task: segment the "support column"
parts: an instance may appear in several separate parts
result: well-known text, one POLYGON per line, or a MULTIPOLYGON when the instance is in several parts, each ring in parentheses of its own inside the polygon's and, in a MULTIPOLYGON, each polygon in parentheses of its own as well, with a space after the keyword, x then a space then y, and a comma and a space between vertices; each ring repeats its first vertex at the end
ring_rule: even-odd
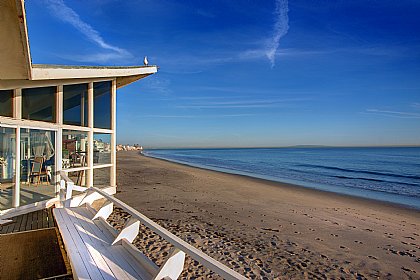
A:
POLYGON ((21 165, 20 140, 21 137, 20 132, 20 127, 18 126, 16 130, 16 135, 15 144, 16 150, 15 154, 16 156, 16 160, 15 165, 16 163, 15 170, 15 186, 13 189, 13 197, 12 206, 14 207, 18 207, 20 203, 20 175, 21 165))
POLYGON ((58 87, 57 85, 56 105, 56 120, 58 125, 62 125, 63 123, 63 85, 59 85, 58 87))
POLYGON ((56 138, 56 167, 55 178, 54 180, 56 188, 55 189, 56 195, 59 196, 60 188, 60 172, 62 169, 62 136, 63 114, 63 85, 59 85, 57 88, 56 103, 56 117, 57 123, 59 127, 57 131, 56 138))
POLYGON ((88 187, 92 187, 93 185, 93 155, 94 149, 93 140, 94 114, 94 102, 93 83, 91 82, 88 86, 88 126, 90 129, 88 133, 88 152, 87 163, 89 168, 86 175, 87 181, 86 183, 88 187))
MULTIPOLYGON (((20 146, 21 138, 20 129, 19 125, 16 129, 15 150, 16 148, 15 155, 15 186, 13 189, 12 206, 17 208, 20 204, 20 184, 21 162, 21 155, 20 146)), ((14 90, 13 107, 13 118, 18 119, 22 119, 22 91, 20 88, 14 90)))
POLYGON ((13 107, 13 118, 16 119, 21 119, 22 117, 22 90, 20 89, 16 89, 14 90, 13 107))
POLYGON ((116 186, 116 144, 117 146, 116 137, 116 80, 115 78, 112 82, 111 95, 111 127, 112 131, 111 138, 111 165, 112 163, 111 172, 111 176, 110 180, 111 186, 116 186))

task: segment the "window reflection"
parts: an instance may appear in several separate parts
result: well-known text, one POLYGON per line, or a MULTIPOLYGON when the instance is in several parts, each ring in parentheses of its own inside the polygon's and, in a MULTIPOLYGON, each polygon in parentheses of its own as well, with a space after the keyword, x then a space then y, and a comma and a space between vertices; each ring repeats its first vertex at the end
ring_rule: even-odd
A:
POLYGON ((82 167, 87 166, 88 150, 88 133, 79 131, 67 130, 63 130, 62 151, 62 168, 65 169, 71 168, 82 167))
POLYGON ((108 168, 100 168, 94 169, 93 177, 93 182, 95 187, 103 188, 104 187, 108 187, 110 186, 110 182, 111 168, 107 167, 108 168))
POLYGON ((42 121, 55 122, 55 99, 56 87, 42 87, 36 88, 22 89, 22 119, 35 120, 42 121))
POLYGON ((94 150, 93 159, 94 165, 107 164, 111 163, 111 134, 99 133, 94 133, 94 150))
POLYGON ((94 127, 98 128, 111 129, 111 88, 113 82, 109 81, 94 83, 94 123, 94 127))
POLYGON ((20 206, 49 199, 50 199, 56 196, 55 187, 55 157, 56 153, 55 146, 55 132, 51 131, 32 129, 21 128, 21 139, 20 148, 21 158, 20 162, 21 166, 20 187, 20 206))
POLYGON ((68 178, 72 180, 73 181, 75 185, 82 186, 86 187, 87 185, 86 176, 87 170, 79 170, 81 171, 68 172, 68 178))
POLYGON ((13 90, 0 90, 0 116, 12 117, 13 115, 13 90))
POLYGON ((14 128, 8 128, 0 127, 0 210, 11 208, 12 206, 13 189, 15 188, 15 178, 16 144, 16 133, 14 128))
POLYGON ((82 126, 88 126, 88 84, 78 84, 76 85, 65 85, 63 88, 63 120, 64 124, 82 126))

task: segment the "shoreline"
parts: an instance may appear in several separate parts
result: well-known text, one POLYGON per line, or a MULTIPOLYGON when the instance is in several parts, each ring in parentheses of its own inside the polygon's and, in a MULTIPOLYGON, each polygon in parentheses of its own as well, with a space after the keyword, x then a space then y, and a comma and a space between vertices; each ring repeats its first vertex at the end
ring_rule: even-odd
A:
POLYGON ((285 182, 278 181, 256 177, 249 175, 235 173, 221 170, 212 169, 197 165, 191 164, 185 162, 167 159, 141 153, 138 155, 142 156, 160 161, 163 161, 169 163, 176 164, 205 171, 220 173, 228 175, 236 176, 263 183, 278 187, 287 188, 293 188, 297 190, 319 193, 323 194, 327 196, 330 195, 333 197, 337 196, 339 197, 358 200, 363 201, 368 204, 376 203, 385 206, 394 207, 398 209, 404 210, 413 211, 420 213, 420 204, 418 208, 416 207, 400 203, 382 200, 349 194, 331 191, 309 187, 302 185, 285 182))
MULTIPOLYGON (((192 167, 160 159, 142 156, 137 152, 122 152, 117 154, 118 185, 116 197, 125 202, 184 240, 249 278, 254 279, 340 278, 351 279, 417 279, 420 272, 415 270, 420 262, 420 216, 418 211, 392 204, 316 190, 298 186, 192 167)), ((171 248, 153 233, 145 232, 135 242, 136 246, 159 265, 164 261, 162 254, 167 255, 171 248)), ((220 279, 187 257, 182 278, 201 276, 196 279, 220 279)), ((127 216, 122 212, 112 218, 113 223, 122 226, 127 216)))

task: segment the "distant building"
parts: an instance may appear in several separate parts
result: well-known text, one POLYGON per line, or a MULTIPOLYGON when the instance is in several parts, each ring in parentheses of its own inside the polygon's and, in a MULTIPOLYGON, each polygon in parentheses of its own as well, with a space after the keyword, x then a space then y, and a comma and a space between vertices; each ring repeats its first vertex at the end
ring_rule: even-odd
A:
POLYGON ((137 144, 133 145, 126 145, 118 144, 116 148, 117 151, 142 151, 143 149, 143 147, 137 144))

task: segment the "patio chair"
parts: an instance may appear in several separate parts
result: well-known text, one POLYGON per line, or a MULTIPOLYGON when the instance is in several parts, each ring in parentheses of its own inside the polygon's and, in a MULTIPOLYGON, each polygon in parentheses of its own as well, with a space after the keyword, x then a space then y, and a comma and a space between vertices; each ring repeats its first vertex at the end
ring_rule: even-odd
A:
POLYGON ((36 179, 36 183, 37 185, 41 183, 42 182, 40 178, 45 177, 48 182, 48 175, 45 169, 44 171, 43 168, 44 161, 43 157, 35 157, 32 163, 32 165, 30 175, 30 180, 32 180, 32 183, 35 183, 35 179, 36 179))

